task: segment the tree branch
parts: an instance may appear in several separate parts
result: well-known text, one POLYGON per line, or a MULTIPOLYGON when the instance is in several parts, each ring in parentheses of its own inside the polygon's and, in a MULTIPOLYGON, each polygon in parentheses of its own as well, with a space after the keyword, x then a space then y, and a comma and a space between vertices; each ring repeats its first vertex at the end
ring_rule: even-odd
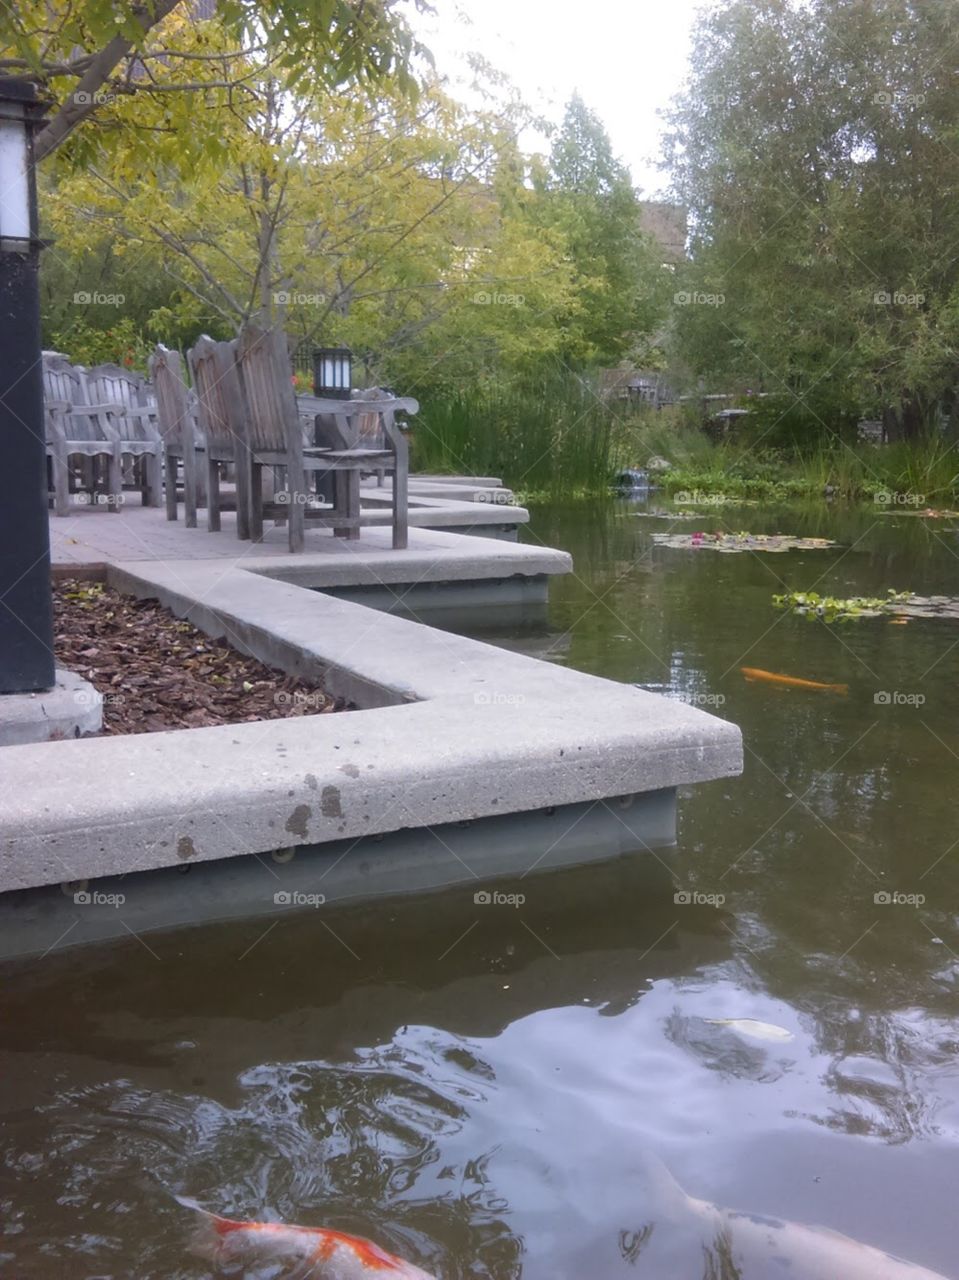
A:
MULTIPOLYGON (((134 42, 127 36, 118 35, 111 40, 95 55, 72 93, 36 137, 34 147, 35 161, 39 162, 54 151, 78 125, 95 113, 101 105, 101 90, 118 65, 133 50, 134 42)), ((176 8, 180 0, 156 0, 152 10, 143 5, 136 13, 136 21, 145 36, 176 8)))

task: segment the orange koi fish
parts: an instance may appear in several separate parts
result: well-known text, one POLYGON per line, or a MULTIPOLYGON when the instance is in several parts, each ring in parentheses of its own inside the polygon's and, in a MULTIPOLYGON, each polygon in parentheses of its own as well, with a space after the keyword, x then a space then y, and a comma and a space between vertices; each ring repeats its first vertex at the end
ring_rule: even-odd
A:
POLYGON ((763 681, 794 688, 799 688, 808 690, 832 692, 840 695, 847 695, 849 690, 847 684, 837 683, 823 683, 796 677, 774 673, 761 669, 746 667, 742 667, 741 672, 749 681, 763 681))
POLYGON ((177 1202, 202 1216, 191 1247, 195 1254, 224 1268, 226 1274, 237 1274, 240 1266, 244 1275, 257 1266, 283 1266, 283 1271, 270 1273, 285 1276, 290 1280, 372 1280, 436 1280, 420 1268, 386 1252, 370 1241, 331 1229, 286 1225, 279 1223, 237 1221, 211 1213, 192 1200, 177 1196, 177 1202))

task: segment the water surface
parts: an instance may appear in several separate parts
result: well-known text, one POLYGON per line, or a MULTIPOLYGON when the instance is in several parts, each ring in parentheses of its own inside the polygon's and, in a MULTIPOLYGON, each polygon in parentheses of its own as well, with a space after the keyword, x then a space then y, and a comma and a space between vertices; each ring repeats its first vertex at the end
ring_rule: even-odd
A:
POLYGON ((956 925, 959 622, 866 620, 833 628, 776 613, 769 598, 782 589, 873 595, 890 588, 957 594, 958 533, 916 519, 879 517, 874 510, 724 508, 698 522, 643 519, 640 505, 536 512, 528 536, 573 552, 576 574, 553 585, 548 629, 501 635, 502 642, 571 666, 687 700, 739 723, 747 744, 745 776, 695 788, 681 800, 679 846, 576 870, 537 874, 499 886, 526 895, 522 907, 474 904, 472 885, 427 897, 164 934, 9 967, 4 973, 0 1124, 0 1274, 24 1279, 198 1278, 209 1273, 185 1252, 190 1217, 167 1193, 181 1192, 232 1215, 329 1225, 371 1236, 446 1280, 593 1280, 710 1275, 693 1241, 674 1271, 656 1271, 656 1248, 666 1237, 645 1152, 656 1153, 690 1194, 751 1211, 823 1224, 956 1277, 959 930, 956 925), (653 548, 650 533, 701 527, 825 535, 841 541, 837 550, 758 556, 653 548), (846 697, 746 682, 742 665, 850 687, 846 697), (712 1019, 757 1018, 788 1030, 791 1040, 756 1040, 712 1019), (920 904, 876 901, 881 894, 921 896, 920 904))

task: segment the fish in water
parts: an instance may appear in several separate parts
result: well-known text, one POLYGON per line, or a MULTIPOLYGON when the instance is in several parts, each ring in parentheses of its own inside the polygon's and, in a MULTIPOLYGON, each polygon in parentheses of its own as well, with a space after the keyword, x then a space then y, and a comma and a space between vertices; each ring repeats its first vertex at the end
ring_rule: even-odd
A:
POLYGON ((760 681, 782 685, 786 687, 818 691, 824 691, 844 695, 848 694, 848 685, 841 683, 824 683, 771 672, 761 669, 742 666, 741 671, 748 681, 760 681))
POLYGON ((756 1039, 775 1041, 790 1041, 794 1038, 793 1034, 787 1029, 777 1025, 749 1018, 724 1018, 720 1019, 704 1019, 709 1025, 724 1026, 756 1039))
POLYGON ((209 1212, 191 1199, 175 1196, 178 1203, 198 1213, 200 1220, 192 1244, 192 1252, 223 1269, 224 1274, 249 1276, 255 1268, 270 1266, 270 1276, 287 1280, 382 1280, 436 1280, 414 1265, 386 1252, 370 1241, 331 1229, 266 1222, 237 1221, 209 1212))
POLYGON ((658 1158, 647 1152, 643 1158, 646 1206, 653 1224, 642 1258, 649 1280, 677 1280, 679 1274, 697 1280, 804 1280, 948 1280, 942 1274, 898 1258, 832 1230, 723 1208, 687 1195, 658 1158), (693 1246, 692 1253, 672 1252, 669 1241, 693 1246), (666 1250, 656 1252, 657 1235, 666 1250), (695 1257, 695 1271, 688 1270, 695 1257))

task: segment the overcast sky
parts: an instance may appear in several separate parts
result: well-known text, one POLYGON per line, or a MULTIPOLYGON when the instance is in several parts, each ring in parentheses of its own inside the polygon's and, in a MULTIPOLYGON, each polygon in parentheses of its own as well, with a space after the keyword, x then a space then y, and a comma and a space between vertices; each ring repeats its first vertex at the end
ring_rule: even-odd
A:
MULTIPOLYGON (((477 51, 512 78, 530 104, 556 123, 562 118, 564 105, 576 89, 603 121, 618 155, 630 168, 634 181, 648 197, 662 190, 667 179, 657 168, 661 123, 656 112, 667 105, 684 80, 694 14, 704 0, 432 0, 437 15, 413 20, 422 39, 433 50, 439 72, 455 77, 465 51, 477 51)), ((546 149, 542 139, 524 139, 525 146, 546 149)))

